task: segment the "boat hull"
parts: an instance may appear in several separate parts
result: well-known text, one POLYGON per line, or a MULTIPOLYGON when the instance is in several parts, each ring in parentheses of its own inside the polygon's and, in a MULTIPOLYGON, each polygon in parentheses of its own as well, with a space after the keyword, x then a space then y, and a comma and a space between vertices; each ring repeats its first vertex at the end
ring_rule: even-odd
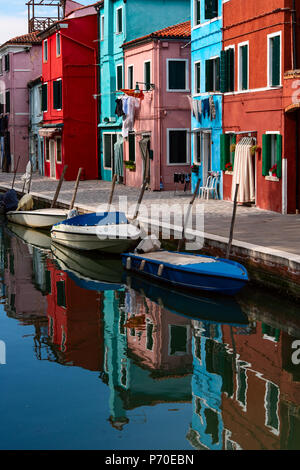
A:
POLYGON ((245 270, 244 278, 240 278, 228 277, 212 273, 203 273, 185 269, 178 265, 174 266, 167 263, 162 263, 147 258, 147 254, 145 257, 137 256, 131 253, 126 253, 122 254, 122 264, 127 270, 141 274, 154 279, 159 282, 163 282, 173 286, 194 291, 201 291, 229 295, 235 295, 248 283, 248 276, 245 270), (162 272, 159 271, 162 264, 163 266, 162 272), (146 262, 142 265, 143 258, 146 262))
POLYGON ((47 229, 51 228, 54 224, 58 223, 66 219, 68 215, 68 211, 61 209, 40 209, 42 210, 24 211, 11 211, 6 214, 7 219, 11 222, 28 227, 33 228, 47 229))
POLYGON ((51 231, 51 237, 54 242, 73 249, 84 251, 92 251, 97 250, 97 251, 115 254, 119 254, 133 247, 137 242, 131 238, 125 238, 121 237, 117 238, 109 237, 100 237, 96 229, 88 230, 90 228, 84 228, 71 232, 68 228, 56 226, 51 231))

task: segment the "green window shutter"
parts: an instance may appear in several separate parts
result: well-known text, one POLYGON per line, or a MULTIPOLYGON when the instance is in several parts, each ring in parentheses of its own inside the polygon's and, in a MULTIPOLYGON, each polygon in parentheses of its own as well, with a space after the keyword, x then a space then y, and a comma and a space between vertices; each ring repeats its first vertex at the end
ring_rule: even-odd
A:
POLYGON ((244 46, 242 46, 242 89, 244 90, 248 89, 248 46, 246 45, 244 46))
MULTIPOLYGON (((231 158, 232 164, 233 169, 234 167, 235 152, 235 150, 234 152, 231 152, 232 160, 231 158)), ((236 136, 235 133, 232 137, 232 144, 236 145, 236 136)))
POLYGON ((129 160, 135 162, 135 135, 133 134, 129 134, 128 142, 129 144, 129 160))
POLYGON ((224 93, 228 91, 228 82, 227 63, 228 51, 221 51, 220 64, 220 90, 223 94, 224 93))
POLYGON ((220 137, 220 142, 221 162, 221 170, 225 171, 226 169, 226 165, 229 161, 230 163, 230 135, 228 134, 221 134, 220 137))
POLYGON ((60 82, 58 81, 54 81, 53 84, 53 108, 56 109, 60 109, 60 82))
POLYGON ((6 113, 10 113, 10 91, 6 91, 6 110, 5 108, 6 113))
POLYGON ((151 64, 150 62, 146 62, 144 65, 144 76, 145 86, 146 90, 150 90, 151 76, 151 64))
POLYGON ((43 84, 42 87, 42 111, 47 111, 48 97, 48 95, 47 84, 43 84))
POLYGON ((277 170, 277 177, 280 178, 282 177, 282 135, 277 135, 277 152, 276 156, 277 170))
POLYGON ((227 79, 228 87, 227 91, 232 92, 230 91, 234 91, 234 50, 235 49, 231 48, 227 50, 227 79))
POLYGON ((219 57, 214 60, 215 64, 215 77, 214 90, 212 91, 220 91, 220 59, 219 57))
POLYGON ((271 167, 271 135, 265 133, 262 137, 262 172, 263 176, 267 176, 269 175, 269 171, 271 167))
POLYGON ((276 86, 280 85, 280 58, 281 54, 280 47, 280 36, 275 36, 277 37, 272 38, 272 68, 272 75, 271 84, 272 86, 276 86))
POLYGON ((206 60, 205 65, 206 71, 205 69, 206 77, 206 92, 210 92, 213 91, 213 61, 211 60, 206 60))

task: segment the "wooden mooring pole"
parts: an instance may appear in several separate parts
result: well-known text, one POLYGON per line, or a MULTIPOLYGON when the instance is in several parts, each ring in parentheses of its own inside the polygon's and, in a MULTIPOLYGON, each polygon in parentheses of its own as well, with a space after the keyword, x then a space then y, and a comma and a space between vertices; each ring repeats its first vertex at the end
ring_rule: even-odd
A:
POLYGON ((61 188, 65 173, 67 169, 68 165, 65 165, 58 183, 56 191, 50 207, 53 208, 54 208, 58 198, 59 193, 61 188))
POLYGON ((233 237, 234 226, 235 222, 237 205, 237 199, 239 187, 239 184, 236 184, 234 199, 233 211, 232 216, 231 222, 229 239, 227 249, 226 258, 229 259, 230 255, 233 237))

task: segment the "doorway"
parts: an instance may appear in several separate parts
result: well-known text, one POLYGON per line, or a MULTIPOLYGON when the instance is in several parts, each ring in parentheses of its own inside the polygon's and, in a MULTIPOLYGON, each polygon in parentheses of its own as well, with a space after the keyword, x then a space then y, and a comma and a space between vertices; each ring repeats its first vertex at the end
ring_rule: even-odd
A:
POLYGON ((50 176, 51 178, 55 178, 56 177, 55 158, 55 140, 51 139, 49 142, 49 148, 50 166, 50 176))

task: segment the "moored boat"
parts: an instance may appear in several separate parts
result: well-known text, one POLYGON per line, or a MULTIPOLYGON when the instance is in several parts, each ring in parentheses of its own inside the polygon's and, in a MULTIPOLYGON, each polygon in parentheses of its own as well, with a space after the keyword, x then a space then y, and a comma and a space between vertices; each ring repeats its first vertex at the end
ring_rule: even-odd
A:
POLYGON ((7 212, 6 216, 9 221, 14 223, 33 228, 45 229, 49 229, 55 224, 64 220, 68 217, 68 209, 48 208, 43 209, 32 210, 24 211, 11 211, 7 212))
POLYGON ((162 281, 174 286, 178 286, 185 289, 200 290, 215 293, 230 295, 235 295, 249 280, 247 270, 240 264, 234 261, 208 256, 198 255, 191 253, 182 253, 159 250, 161 251, 151 252, 146 254, 130 253, 122 253, 122 259, 123 265, 127 270, 140 273, 154 279, 162 281))
POLYGON ((93 213, 76 216, 65 220, 54 225, 51 230, 51 236, 53 241, 57 243, 77 250, 90 251, 96 250, 109 253, 121 253, 131 247, 136 245, 140 236, 140 229, 129 222, 125 214, 121 212, 105 212, 103 213, 93 213))

